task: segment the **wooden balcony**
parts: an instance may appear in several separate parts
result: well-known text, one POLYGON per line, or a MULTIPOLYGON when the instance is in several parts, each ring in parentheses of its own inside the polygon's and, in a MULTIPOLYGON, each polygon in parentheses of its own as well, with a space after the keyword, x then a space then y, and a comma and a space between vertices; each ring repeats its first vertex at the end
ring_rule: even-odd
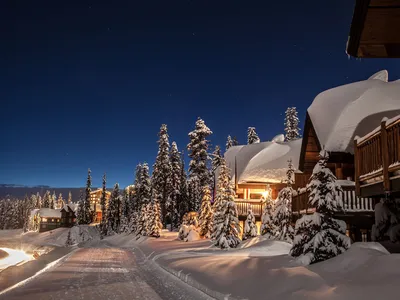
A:
POLYGON ((381 122, 381 126, 362 138, 355 139, 354 149, 355 157, 355 166, 356 194, 360 196, 382 196, 388 193, 400 193, 400 118, 398 117, 391 120, 381 122))
MULTIPOLYGON (((337 195, 341 197, 343 205, 344 213, 365 212, 373 212, 374 208, 374 199, 370 198, 361 198, 356 196, 354 186, 342 186, 343 192, 337 195)), ((306 189, 302 189, 293 196, 292 203, 292 210, 293 214, 299 215, 311 213, 315 211, 315 208, 309 206, 308 201, 308 193, 304 190, 306 189)))
POLYGON ((251 208, 253 213, 256 218, 261 218, 263 211, 263 202, 259 200, 251 200, 239 199, 235 199, 235 201, 237 208, 239 217, 247 217, 248 213, 248 209, 251 208))

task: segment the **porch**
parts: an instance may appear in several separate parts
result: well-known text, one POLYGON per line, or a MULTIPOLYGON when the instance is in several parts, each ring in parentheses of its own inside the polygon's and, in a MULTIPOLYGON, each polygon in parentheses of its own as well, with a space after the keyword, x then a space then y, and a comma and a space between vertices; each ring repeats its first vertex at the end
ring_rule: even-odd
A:
POLYGON ((378 128, 361 138, 356 138, 354 144, 355 162, 356 194, 365 197, 382 197, 386 194, 400 194, 400 115, 390 120, 383 120, 378 128))

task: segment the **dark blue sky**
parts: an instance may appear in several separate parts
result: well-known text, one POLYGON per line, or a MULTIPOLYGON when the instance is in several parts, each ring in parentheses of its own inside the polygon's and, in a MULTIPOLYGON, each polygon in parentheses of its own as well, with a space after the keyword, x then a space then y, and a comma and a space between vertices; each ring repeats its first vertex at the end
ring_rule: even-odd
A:
POLYGON ((168 125, 171 141, 176 140, 181 150, 188 142, 187 134, 193 127, 196 119, 199 115, 213 131, 212 144, 224 145, 228 134, 235 135, 244 144, 248 126, 255 126, 262 140, 266 140, 283 131, 283 113, 287 106, 297 106, 302 123, 306 109, 318 93, 328 88, 367 78, 378 70, 388 69, 390 80, 400 78, 400 60, 347 59, 345 47, 352 17, 354 1, 344 0, 316 1, 221 1, 217 0, 155 1, 81 1, 8 1, 2 4, 2 18, 7 24, 2 28, 3 42, 0 51, 2 75, 0 86, 1 112, 0 182, 33 185, 40 184, 61 187, 84 186, 87 168, 91 167, 94 184, 99 186, 103 172, 107 172, 109 186, 117 181, 124 186, 131 183, 136 164, 142 160, 153 164, 157 151, 157 133, 162 122, 168 125))

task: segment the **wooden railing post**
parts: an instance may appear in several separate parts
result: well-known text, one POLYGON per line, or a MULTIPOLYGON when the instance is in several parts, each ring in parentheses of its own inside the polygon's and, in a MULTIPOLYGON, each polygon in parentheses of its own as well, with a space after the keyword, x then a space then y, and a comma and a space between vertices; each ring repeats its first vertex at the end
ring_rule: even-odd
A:
POLYGON ((360 159, 358 151, 357 142, 357 136, 354 140, 354 153, 355 169, 355 173, 354 177, 355 181, 355 192, 357 196, 360 196, 360 178, 359 180, 360 172, 360 159))
POLYGON ((385 192, 390 191, 390 183, 388 167, 389 165, 389 158, 388 143, 386 125, 386 121, 384 118, 381 123, 381 147, 382 161, 383 181, 384 190, 385 192))

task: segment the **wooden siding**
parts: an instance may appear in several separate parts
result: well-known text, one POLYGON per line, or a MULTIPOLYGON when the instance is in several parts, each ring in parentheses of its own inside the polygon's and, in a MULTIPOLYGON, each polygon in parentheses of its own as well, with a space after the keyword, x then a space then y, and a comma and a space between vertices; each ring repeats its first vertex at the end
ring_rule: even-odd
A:
POLYGON ((253 213, 256 217, 260 217, 262 216, 263 208, 263 204, 261 201, 255 202, 257 201, 252 201, 241 199, 236 199, 235 201, 237 208, 239 217, 240 216, 247 216, 248 212, 248 209, 251 208, 253 213))

